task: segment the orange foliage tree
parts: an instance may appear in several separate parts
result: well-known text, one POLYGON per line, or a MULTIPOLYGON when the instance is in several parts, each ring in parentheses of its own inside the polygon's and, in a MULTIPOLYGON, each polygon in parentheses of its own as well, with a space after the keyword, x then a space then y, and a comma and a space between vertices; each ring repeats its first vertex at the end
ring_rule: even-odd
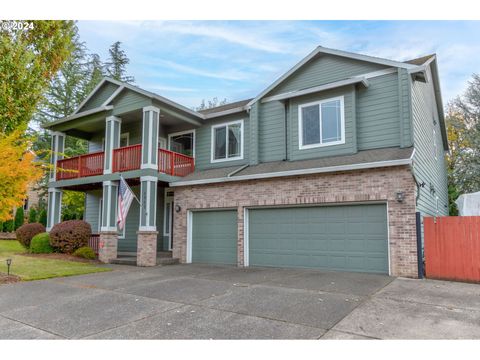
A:
POLYGON ((14 207, 22 206, 25 199, 28 186, 30 183, 38 181, 42 175, 42 165, 35 162, 35 156, 33 152, 29 151, 32 139, 24 135, 19 129, 7 135, 0 133, 0 221, 5 221, 11 219, 13 215, 12 211, 14 207))

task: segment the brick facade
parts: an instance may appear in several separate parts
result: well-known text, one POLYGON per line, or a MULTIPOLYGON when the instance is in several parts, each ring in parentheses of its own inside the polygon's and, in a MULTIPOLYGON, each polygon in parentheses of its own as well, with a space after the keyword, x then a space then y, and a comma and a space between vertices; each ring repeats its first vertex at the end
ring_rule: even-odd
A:
POLYGON ((181 262, 186 262, 187 224, 187 210, 223 208, 237 209, 238 223, 238 266, 243 266, 243 256, 244 208, 252 206, 276 206, 287 205, 349 203, 358 202, 381 201, 387 203, 389 228, 390 274, 396 276, 417 277, 417 257, 415 211, 415 197, 416 187, 408 165, 356 171, 242 181, 204 185, 174 187, 175 204, 181 207, 181 212, 174 212, 173 256, 179 258, 181 262), (400 191, 405 193, 404 202, 398 202, 395 195, 400 191))
POLYGON ((158 231, 137 231, 137 266, 155 266, 157 261, 157 239, 158 231))
POLYGON ((118 241, 118 232, 101 232, 99 240, 99 252, 98 256, 100 261, 104 263, 108 263, 112 260, 117 259, 118 241))

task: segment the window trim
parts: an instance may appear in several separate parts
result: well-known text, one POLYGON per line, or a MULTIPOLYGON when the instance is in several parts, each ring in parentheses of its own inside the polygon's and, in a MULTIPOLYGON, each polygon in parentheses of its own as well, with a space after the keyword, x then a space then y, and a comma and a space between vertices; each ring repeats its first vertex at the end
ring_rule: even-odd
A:
POLYGON ((193 133, 193 137, 192 146, 193 146, 192 157, 195 158, 196 138, 196 133, 195 129, 188 129, 190 130, 181 131, 168 134, 167 144, 167 148, 169 151, 173 151, 170 146, 171 146, 171 138, 175 136, 182 135, 190 133, 193 133))
POLYGON ((345 144, 345 114, 344 95, 308 103, 298 104, 298 129, 299 149, 302 150, 330 146, 345 144), (302 109, 306 107, 317 105, 319 109, 320 133, 321 132, 322 118, 321 105, 328 102, 335 101, 340 100, 341 134, 341 140, 327 143, 322 143, 321 133, 320 136, 320 143, 314 144, 303 145, 303 126, 302 109))
POLYGON ((210 158, 211 163, 217 163, 231 161, 240 160, 244 160, 244 119, 239 119, 241 120, 236 120, 218 124, 211 126, 211 160, 210 158), (229 125, 233 125, 235 124, 240 124, 241 139, 240 146, 240 155, 235 157, 228 157, 228 143, 229 137, 228 128, 229 125), (223 159, 214 159, 215 149, 215 143, 214 141, 215 129, 222 127, 227 127, 227 131, 226 132, 227 136, 226 143, 226 157, 223 159))
MULTIPOLYGON (((130 137, 129 132, 125 132, 120 134, 120 144, 122 138, 126 138, 127 140, 127 145, 125 147, 129 146, 130 144, 130 140, 129 142, 130 137)), ((105 137, 102 137, 102 151, 105 151, 105 137)))

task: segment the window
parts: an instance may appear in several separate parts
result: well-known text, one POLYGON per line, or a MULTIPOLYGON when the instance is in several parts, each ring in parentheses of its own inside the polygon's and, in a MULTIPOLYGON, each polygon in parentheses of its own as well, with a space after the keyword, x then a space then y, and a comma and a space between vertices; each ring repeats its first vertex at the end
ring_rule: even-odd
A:
POLYGON ((168 135, 168 146, 169 150, 189 156, 194 157, 195 153, 195 130, 187 130, 189 131, 184 131, 171 134, 168 135))
POLYGON ((28 196, 24 201, 23 208, 26 212, 29 208, 29 201, 28 196))
POLYGON ((212 126, 212 156, 211 161, 216 162, 243 159, 243 120, 237 121, 212 126))
MULTIPOLYGON (((120 147, 124 147, 129 146, 129 133, 122 133, 120 137, 120 147)), ((105 151, 105 139, 103 136, 102 141, 102 151, 105 151)))
POLYGON ((306 104, 299 105, 299 148, 302 149, 341 144, 345 143, 344 97, 334 98, 306 104))

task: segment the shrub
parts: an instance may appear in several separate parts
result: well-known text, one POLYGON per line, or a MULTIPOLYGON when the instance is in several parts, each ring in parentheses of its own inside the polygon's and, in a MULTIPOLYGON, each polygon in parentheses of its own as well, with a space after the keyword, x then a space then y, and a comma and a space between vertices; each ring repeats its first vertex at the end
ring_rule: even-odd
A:
POLYGON ((30 252, 33 253, 39 254, 44 253, 52 253, 53 249, 50 244, 50 237, 48 233, 44 232, 36 235, 32 238, 30 246, 30 252))
POLYGON ((39 214, 39 217, 38 222, 42 224, 42 225, 46 227, 47 225, 47 213, 45 209, 42 209, 39 214))
POLYGON ((17 208, 15 215, 14 223, 15 229, 16 230, 21 227, 24 223, 25 217, 25 215, 23 207, 18 207, 20 208, 17 208))
POLYGON ((30 224, 25 224, 16 230, 16 237, 19 242, 26 248, 29 248, 30 246, 31 241, 34 236, 38 234, 43 233, 47 230, 45 228, 42 224, 38 223, 28 223, 30 224))
POLYGON ((63 253, 71 254, 77 249, 88 245, 88 241, 91 235, 91 225, 81 220, 68 220, 70 221, 65 221, 58 224, 53 227, 50 232, 51 244, 53 248, 63 253))
POLYGON ((78 248, 73 254, 75 256, 87 259, 92 260, 96 258, 96 256, 93 249, 87 246, 83 246, 85 247, 78 248))
MULTIPOLYGON (((29 223, 33 223, 37 222, 37 212, 35 208, 31 208, 29 211, 28 217, 28 221, 29 223)), ((45 225, 46 227, 46 224, 45 225)))
POLYGON ((3 231, 8 232, 13 232, 14 230, 14 223, 13 219, 6 221, 3 226, 3 231))
POLYGON ((3 225, 4 223, 0 221, 0 232, 3 232, 3 225))

